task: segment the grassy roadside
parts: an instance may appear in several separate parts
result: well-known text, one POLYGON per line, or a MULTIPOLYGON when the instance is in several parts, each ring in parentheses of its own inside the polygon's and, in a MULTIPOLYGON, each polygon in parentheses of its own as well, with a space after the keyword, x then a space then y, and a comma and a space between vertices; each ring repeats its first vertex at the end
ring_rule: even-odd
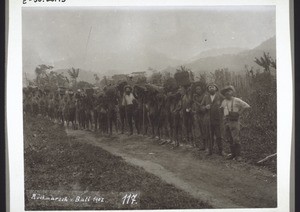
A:
POLYGON ((25 185, 26 194, 25 199, 26 210, 83 209, 184 209, 211 208, 208 204, 194 198, 185 192, 178 189, 171 185, 164 182, 157 177, 144 171, 144 169, 132 166, 128 164, 120 157, 115 156, 106 151, 87 144, 82 144, 67 136, 63 127, 40 117, 24 117, 25 185), (37 201, 32 199, 32 191, 42 191, 46 194, 52 192, 53 197, 64 196, 68 196, 69 201, 64 203, 56 201, 37 201), (97 204, 93 202, 76 203, 72 202, 72 197, 81 196, 84 200, 83 191, 85 191, 85 196, 103 195, 105 199, 105 203, 97 204), (128 193, 133 191, 138 193, 138 205, 122 205, 122 197, 128 193))

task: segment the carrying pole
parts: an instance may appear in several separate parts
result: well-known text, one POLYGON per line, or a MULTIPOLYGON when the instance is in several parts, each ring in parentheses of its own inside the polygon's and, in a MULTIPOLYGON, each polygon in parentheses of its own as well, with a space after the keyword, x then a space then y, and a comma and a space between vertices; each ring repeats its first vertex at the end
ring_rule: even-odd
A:
POLYGON ((127 128, 129 128, 128 119, 127 108, 127 104, 124 93, 123 95, 123 99, 125 103, 125 122, 127 123, 125 123, 127 128))
POLYGON ((142 102, 143 112, 143 131, 145 134, 145 111, 144 102, 144 98, 142 98, 142 102))
POLYGON ((209 121, 208 126, 209 140, 208 147, 209 149, 209 154, 213 153, 211 152, 210 151, 212 151, 213 147, 213 138, 211 132, 211 107, 209 110, 209 116, 208 123, 209 121))

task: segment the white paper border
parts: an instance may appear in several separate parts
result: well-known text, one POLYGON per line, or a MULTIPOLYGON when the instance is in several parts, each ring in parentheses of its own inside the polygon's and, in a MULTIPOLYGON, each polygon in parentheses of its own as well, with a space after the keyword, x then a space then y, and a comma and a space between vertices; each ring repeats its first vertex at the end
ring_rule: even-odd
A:
MULTIPOLYGON (((292 135, 292 97, 293 91, 290 35, 289 8, 289 0, 280 0, 276 1, 270 0, 254 0, 250 1, 240 0, 202 0, 201 2, 195 1, 172 0, 158 1, 145 1, 137 0, 133 1, 123 0, 115 0, 111 1, 107 0, 68 0, 64 3, 55 2, 23 5, 23 0, 9 0, 8 43, 7 80, 6 98, 8 149, 10 192, 9 199, 9 207, 11 212, 19 212, 24 211, 24 169, 23 146, 22 99, 22 15, 22 7, 37 7, 44 6, 48 7, 89 6, 181 6, 246 5, 276 5, 276 26, 277 68, 277 118, 278 122, 277 139, 277 151, 278 155, 277 176, 278 187, 277 194, 278 195, 277 208, 269 209, 201 209, 201 211, 281 211, 279 212, 289 211, 290 201, 290 159, 292 135)), ((193 209, 185 211, 198 211, 197 209, 193 209)), ((166 210, 169 211, 183 211, 181 210, 166 210)))

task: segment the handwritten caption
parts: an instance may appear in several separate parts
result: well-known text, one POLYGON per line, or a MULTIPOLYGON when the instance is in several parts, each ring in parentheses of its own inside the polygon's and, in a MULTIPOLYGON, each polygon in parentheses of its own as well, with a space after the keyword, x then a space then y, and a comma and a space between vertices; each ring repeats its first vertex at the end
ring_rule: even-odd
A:
POLYGON ((56 206, 63 206, 67 208, 74 206, 86 207, 106 208, 109 206, 113 208, 124 208, 122 207, 131 208, 135 208, 139 207, 140 197, 140 192, 110 192, 88 191, 69 191, 47 190, 26 190, 26 201, 28 205, 33 206, 47 206, 51 207, 56 206))
POLYGON ((30 3, 33 2, 31 3, 36 3, 51 2, 56 2, 63 3, 67 1, 65 0, 23 0, 23 4, 26 4, 30 2, 30 3))
POLYGON ((54 195, 47 196, 43 194, 35 193, 33 193, 30 199, 33 200, 53 201, 62 202, 66 202, 85 203, 93 201, 94 202, 98 203, 102 203, 104 202, 104 198, 103 197, 93 196, 95 197, 89 196, 82 197, 80 196, 71 197, 67 196, 52 196, 54 195))

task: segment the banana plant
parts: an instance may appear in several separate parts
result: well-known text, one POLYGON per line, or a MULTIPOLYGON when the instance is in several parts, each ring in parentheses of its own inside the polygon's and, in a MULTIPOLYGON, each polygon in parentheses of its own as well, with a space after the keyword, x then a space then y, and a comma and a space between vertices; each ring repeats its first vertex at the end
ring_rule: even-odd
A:
POLYGON ((72 67, 72 68, 68 70, 68 72, 70 76, 74 83, 74 87, 76 88, 77 82, 77 77, 78 79, 80 69, 78 68, 76 69, 72 67))

